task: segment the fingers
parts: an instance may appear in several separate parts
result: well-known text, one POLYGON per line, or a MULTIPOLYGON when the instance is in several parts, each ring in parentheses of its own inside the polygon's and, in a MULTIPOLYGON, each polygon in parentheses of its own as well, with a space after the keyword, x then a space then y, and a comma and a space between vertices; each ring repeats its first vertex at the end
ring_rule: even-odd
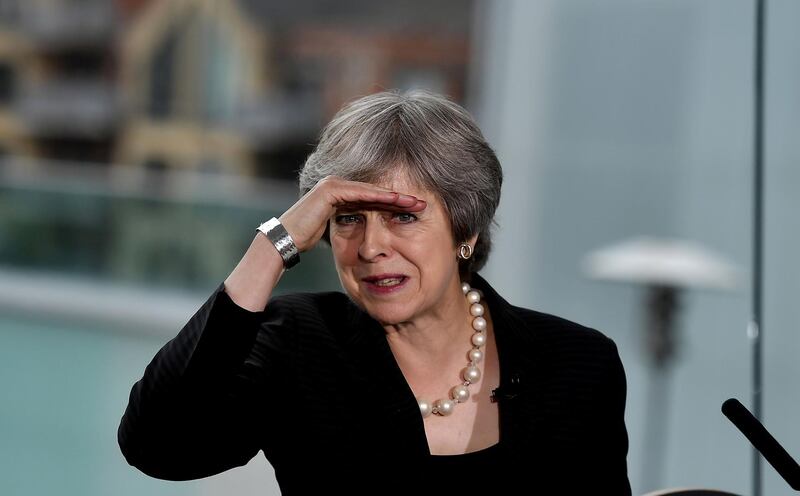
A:
POLYGON ((428 202, 412 195, 396 192, 367 183, 339 180, 327 180, 325 185, 331 198, 331 205, 339 207, 345 205, 358 205, 362 207, 379 208, 393 207, 399 210, 410 211, 419 211, 426 208, 428 202))
POLYGON ((410 206, 405 208, 406 211, 414 212, 418 212, 424 210, 427 206, 427 202, 424 200, 415 198, 415 202, 414 204, 410 206))
POLYGON ((424 209, 426 205, 426 201, 415 197, 416 196, 396 193, 398 195, 394 203, 395 205, 409 209, 413 211, 420 210, 424 209))
POLYGON ((404 206, 386 202, 382 203, 374 202, 348 202, 337 205, 334 207, 340 210, 383 210, 395 212, 418 212, 423 210, 427 207, 427 203, 423 200, 415 199, 413 205, 409 206, 404 206))
POLYGON ((427 202, 414 196, 392 192, 390 197, 384 198, 379 198, 379 201, 371 201, 366 199, 342 202, 334 206, 338 208, 378 209, 402 212, 418 212, 424 210, 427 206, 427 202))
POLYGON ((345 180, 332 175, 319 182, 281 216, 280 221, 291 235, 300 251, 304 252, 311 248, 318 242, 325 230, 331 215, 339 208, 358 210, 364 209, 385 210, 397 212, 419 212, 428 207, 424 200, 411 195, 392 191, 386 188, 367 183, 345 180))

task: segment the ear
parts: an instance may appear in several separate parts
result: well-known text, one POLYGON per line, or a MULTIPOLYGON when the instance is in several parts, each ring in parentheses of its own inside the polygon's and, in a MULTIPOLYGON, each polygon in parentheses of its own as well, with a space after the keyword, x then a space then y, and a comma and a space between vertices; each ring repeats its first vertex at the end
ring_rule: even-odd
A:
POLYGON ((475 235, 470 238, 466 241, 473 249, 473 252, 476 245, 479 235, 476 233, 475 235))

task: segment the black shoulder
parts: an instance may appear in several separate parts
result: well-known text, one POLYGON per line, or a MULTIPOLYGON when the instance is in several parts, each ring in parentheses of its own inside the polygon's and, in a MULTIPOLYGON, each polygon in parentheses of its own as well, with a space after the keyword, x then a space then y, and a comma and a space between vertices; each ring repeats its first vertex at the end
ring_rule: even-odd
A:
POLYGON ((613 340, 598 330, 558 316, 530 309, 516 308, 515 312, 523 332, 526 336, 529 351, 520 361, 532 370, 538 370, 547 386, 553 394, 557 394, 563 403, 572 405, 577 409, 583 409, 596 403, 600 394, 605 398, 615 398, 624 404, 626 385, 624 369, 617 347, 613 340))
POLYGON ((272 296, 268 301, 265 309, 256 316, 259 326, 254 346, 250 354, 250 362, 261 369, 269 369, 271 363, 279 364, 287 369, 295 370, 298 356, 301 350, 321 348, 334 344, 337 340, 338 329, 337 322, 341 323, 343 310, 349 300, 344 294, 333 292, 321 292, 317 293, 290 293, 272 296))
POLYGON ((556 315, 522 307, 512 306, 514 312, 517 318, 522 321, 527 333, 532 333, 538 340, 546 342, 551 347, 557 349, 563 347, 578 349, 595 349, 599 351, 616 352, 616 345, 612 339, 602 332, 596 329, 556 315))
POLYGON ((350 300, 344 293, 331 291, 329 292, 302 292, 282 294, 271 297, 267 304, 265 311, 266 319, 271 320, 284 317, 289 318, 292 325, 299 329, 329 329, 340 326, 346 317, 348 309, 353 305, 350 300))
POLYGON ((329 291, 327 292, 301 292, 281 294, 272 296, 268 303, 267 308, 273 305, 283 309, 293 308, 303 310, 309 310, 316 309, 321 310, 330 307, 334 307, 343 305, 349 302, 349 298, 341 292, 329 291))

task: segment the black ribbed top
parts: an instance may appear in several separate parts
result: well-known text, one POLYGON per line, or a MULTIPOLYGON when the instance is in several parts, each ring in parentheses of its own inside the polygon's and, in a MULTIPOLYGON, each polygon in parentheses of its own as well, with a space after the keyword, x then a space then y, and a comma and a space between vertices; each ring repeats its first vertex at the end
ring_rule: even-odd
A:
POLYGON ((435 455, 431 454, 428 462, 434 466, 438 466, 450 468, 460 468, 485 467, 488 462, 493 465, 501 460, 503 453, 499 442, 481 450, 460 454, 448 455, 435 455))
POLYGON ((482 290, 493 317, 500 370, 498 404, 501 444, 463 455, 431 456, 418 403, 393 355, 382 326, 341 293, 298 293, 273 297, 262 312, 250 312, 234 304, 221 283, 175 337, 160 349, 131 389, 129 402, 117 431, 120 448, 128 462, 150 476, 171 480, 204 478, 247 463, 261 450, 273 468, 283 496, 344 492, 348 494, 407 494, 411 491, 460 488, 466 480, 470 489, 489 487, 489 494, 504 494, 503 487, 536 487, 536 494, 576 494, 631 495, 626 464, 628 442, 624 419, 626 387, 624 371, 614 343, 601 333, 565 319, 508 304, 483 278, 473 273, 472 286, 482 290))
POLYGON ((485 492, 491 494, 510 494, 503 491, 501 484, 505 481, 509 481, 509 460, 506 452, 499 442, 489 447, 479 450, 462 454, 450 455, 431 455, 427 456, 425 487, 431 495, 452 488, 469 488, 471 492, 485 492))

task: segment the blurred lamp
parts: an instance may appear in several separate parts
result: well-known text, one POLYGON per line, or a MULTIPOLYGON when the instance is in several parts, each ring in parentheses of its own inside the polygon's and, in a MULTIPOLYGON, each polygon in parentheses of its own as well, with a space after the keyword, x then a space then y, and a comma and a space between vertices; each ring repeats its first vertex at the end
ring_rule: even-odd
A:
POLYGON ((645 353, 650 362, 649 381, 645 406, 644 450, 646 454, 642 461, 642 483, 645 490, 652 490, 660 486, 666 442, 669 438, 666 432, 669 392, 669 379, 668 368, 675 352, 676 320, 680 293, 685 289, 732 290, 737 287, 737 271, 732 264, 698 244, 688 240, 636 237, 589 253, 583 261, 585 273, 592 279, 641 285, 645 291, 644 315, 645 323, 645 353))
POLYGON ((646 340, 648 354, 657 368, 666 366, 674 351, 674 325, 680 290, 686 289, 734 290, 737 286, 737 271, 731 263, 698 244, 689 240, 645 237, 634 238, 588 253, 583 262, 585 273, 592 279, 635 284, 643 286, 646 292, 646 340))
POLYGON ((605 280, 665 286, 731 290, 736 287, 736 271, 733 266, 720 257, 694 242, 678 239, 663 239, 641 236, 590 253, 585 259, 585 269, 590 278, 605 280))

